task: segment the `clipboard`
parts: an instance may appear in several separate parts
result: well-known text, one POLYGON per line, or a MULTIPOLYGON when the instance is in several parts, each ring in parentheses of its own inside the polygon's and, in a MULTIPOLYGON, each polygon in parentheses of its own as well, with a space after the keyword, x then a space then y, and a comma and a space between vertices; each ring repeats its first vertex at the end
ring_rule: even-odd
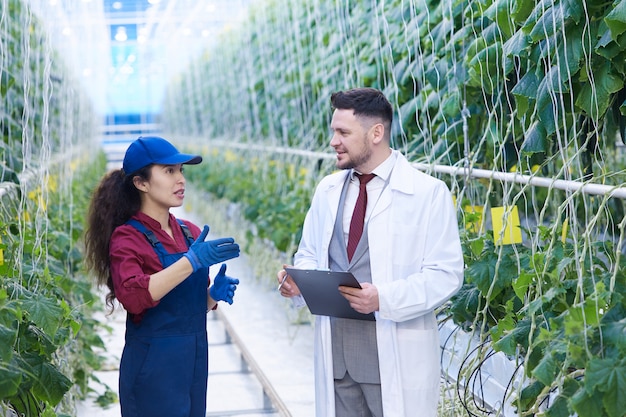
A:
POLYGON ((349 303, 341 294, 338 290, 338 286, 342 285, 357 288, 362 288, 352 273, 341 271, 330 271, 299 269, 289 267, 285 269, 295 282, 306 302, 307 306, 312 314, 352 319, 375 321, 375 317, 373 313, 367 314, 360 313, 350 307, 349 303))

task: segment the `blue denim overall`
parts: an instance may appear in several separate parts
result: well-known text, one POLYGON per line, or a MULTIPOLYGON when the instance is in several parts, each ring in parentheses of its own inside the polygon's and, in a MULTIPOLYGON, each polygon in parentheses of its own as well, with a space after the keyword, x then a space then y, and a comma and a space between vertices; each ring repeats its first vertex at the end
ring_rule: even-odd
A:
MULTIPOLYGON (((208 349, 206 327, 208 268, 202 268, 191 275, 161 299, 158 305, 148 310, 137 325, 127 316, 125 343, 120 365, 119 389, 122 417, 205 417, 208 369, 208 349)), ((145 235, 159 257, 164 269, 180 259, 184 253, 168 253, 152 232, 136 220, 132 219, 127 222, 145 235)), ((187 226, 180 222, 190 247, 194 240, 187 226)))

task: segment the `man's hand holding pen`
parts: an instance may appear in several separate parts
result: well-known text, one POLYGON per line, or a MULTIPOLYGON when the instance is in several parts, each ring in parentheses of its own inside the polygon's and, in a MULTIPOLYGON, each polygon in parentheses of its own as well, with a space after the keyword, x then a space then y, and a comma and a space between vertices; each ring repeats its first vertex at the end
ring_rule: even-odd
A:
POLYGON ((284 264, 282 270, 278 272, 277 277, 279 283, 278 290, 282 296, 287 297, 293 297, 301 294, 297 286, 293 280, 288 274, 284 268, 291 266, 284 264))

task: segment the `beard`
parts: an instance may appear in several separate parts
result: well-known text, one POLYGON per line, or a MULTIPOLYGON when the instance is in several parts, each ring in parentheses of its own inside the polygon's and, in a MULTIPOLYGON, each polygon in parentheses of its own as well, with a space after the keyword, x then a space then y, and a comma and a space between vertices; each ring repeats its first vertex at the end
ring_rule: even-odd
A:
POLYGON ((372 150, 368 145, 367 139, 365 136, 363 139, 362 146, 358 152, 356 151, 350 154, 348 153, 343 154, 348 156, 348 159, 342 161, 338 159, 336 163, 336 167, 340 169, 352 169, 363 165, 367 163, 371 158, 372 154, 372 150))

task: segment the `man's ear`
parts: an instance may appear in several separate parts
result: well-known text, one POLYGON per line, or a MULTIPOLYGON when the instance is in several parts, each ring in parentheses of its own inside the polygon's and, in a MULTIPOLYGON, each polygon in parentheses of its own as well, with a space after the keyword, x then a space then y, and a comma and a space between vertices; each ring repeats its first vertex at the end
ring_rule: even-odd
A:
POLYGON ((383 123, 376 123, 376 124, 372 126, 371 130, 373 137, 373 143, 375 144, 379 144, 384 138, 385 129, 383 123))

